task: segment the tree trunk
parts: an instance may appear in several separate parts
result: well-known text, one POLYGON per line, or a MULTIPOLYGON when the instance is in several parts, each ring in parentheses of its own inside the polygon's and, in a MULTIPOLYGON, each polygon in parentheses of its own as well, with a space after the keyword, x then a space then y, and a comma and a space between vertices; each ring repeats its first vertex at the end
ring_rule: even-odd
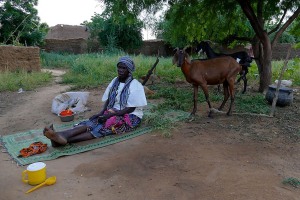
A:
POLYGON ((264 37, 262 38, 261 39, 263 54, 264 55, 262 61, 262 68, 260 76, 260 81, 259 92, 264 92, 268 87, 271 83, 272 79, 272 62, 271 64, 272 58, 272 49, 271 42, 266 31, 264 33, 264 37))
MULTIPOLYGON (((272 60, 264 58, 263 60, 262 69, 260 76, 259 92, 263 92, 267 89, 269 88, 267 87, 271 84, 272 78, 272 73, 271 68, 272 70, 271 61, 272 60)), ((271 54, 271 49, 270 51, 269 49, 270 53, 269 52, 267 53, 271 54)))
POLYGON ((258 91, 260 92, 264 92, 268 87, 271 83, 272 79, 272 62, 271 64, 272 58, 272 53, 271 42, 268 36, 267 32, 264 32, 263 37, 259 39, 256 37, 254 38, 252 43, 253 47, 253 51, 256 63, 257 63, 260 80, 259 84, 259 88, 258 91))
POLYGON ((263 1, 258 1, 257 9, 257 17, 256 15, 253 8, 252 8, 250 0, 236 0, 240 5, 244 13, 248 19, 253 29, 256 34, 254 39, 253 42, 254 49, 254 53, 256 60, 260 77, 259 90, 259 92, 263 92, 264 90, 268 88, 268 86, 271 82, 272 75, 271 70, 272 49, 271 42, 268 36, 268 34, 264 28, 264 23, 262 9, 263 11, 263 1))
POLYGON ((263 55, 262 52, 261 44, 258 38, 259 37, 254 37, 252 41, 252 46, 254 58, 257 65, 259 74, 261 74, 261 70, 262 68, 261 63, 263 55))

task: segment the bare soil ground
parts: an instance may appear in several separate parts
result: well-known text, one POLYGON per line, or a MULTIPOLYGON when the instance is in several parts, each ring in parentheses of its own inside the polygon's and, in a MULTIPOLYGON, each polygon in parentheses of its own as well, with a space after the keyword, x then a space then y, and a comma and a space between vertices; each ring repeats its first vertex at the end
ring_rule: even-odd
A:
MULTIPOLYGON (((21 172, 28 166, 17 166, 4 151, 0 155, 0 199, 6 200, 23 199, 43 199, 106 200, 128 199, 135 200, 170 200, 200 199, 207 200, 253 200, 295 200, 300 199, 300 189, 281 183, 286 177, 300 178, 300 147, 299 143, 300 131, 300 97, 298 93, 295 98, 292 106, 277 109, 276 117, 272 118, 244 115, 235 115, 228 117, 223 114, 215 114, 213 119, 207 118, 207 107, 206 103, 201 104, 197 112, 198 116, 193 122, 180 122, 172 131, 172 137, 164 139, 159 131, 148 134, 110 146, 71 156, 62 157, 56 160, 46 161, 48 176, 57 176, 57 184, 41 188, 29 194, 23 193, 32 187, 21 182, 21 172)), ((35 129, 40 129, 52 123, 61 124, 59 118, 51 112, 52 99, 57 95, 68 90, 69 87, 54 82, 49 86, 40 88, 35 91, 26 91, 22 93, 12 92, 6 92, 0 93, 0 134, 5 135, 35 129)), ((98 111, 101 104, 101 98, 105 85, 97 90, 91 90, 88 105, 92 110, 75 117, 88 117, 98 111)))

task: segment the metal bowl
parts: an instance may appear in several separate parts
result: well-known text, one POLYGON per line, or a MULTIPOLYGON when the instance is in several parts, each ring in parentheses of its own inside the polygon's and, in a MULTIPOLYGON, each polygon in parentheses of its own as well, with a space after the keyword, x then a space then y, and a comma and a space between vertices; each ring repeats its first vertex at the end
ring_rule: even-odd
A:
POLYGON ((60 118, 62 122, 69 122, 74 120, 74 114, 70 115, 64 116, 59 115, 60 118))

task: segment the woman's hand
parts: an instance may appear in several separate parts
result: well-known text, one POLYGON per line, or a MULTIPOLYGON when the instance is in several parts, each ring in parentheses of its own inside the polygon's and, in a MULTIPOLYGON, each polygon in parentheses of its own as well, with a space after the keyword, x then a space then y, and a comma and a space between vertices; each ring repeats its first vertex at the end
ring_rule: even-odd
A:
POLYGON ((105 115, 99 116, 98 119, 98 123, 104 123, 110 118, 115 115, 111 114, 107 114, 105 115))
POLYGON ((96 114, 89 118, 90 121, 92 121, 96 119, 101 115, 98 114, 96 114))
POLYGON ((101 115, 103 116, 99 116, 98 119, 98 123, 105 123, 108 118, 106 115, 101 115))

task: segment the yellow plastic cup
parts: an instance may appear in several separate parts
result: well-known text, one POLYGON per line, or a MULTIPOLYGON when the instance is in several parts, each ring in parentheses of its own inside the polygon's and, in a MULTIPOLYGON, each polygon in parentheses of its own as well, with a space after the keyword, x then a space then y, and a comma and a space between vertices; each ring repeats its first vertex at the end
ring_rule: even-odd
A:
POLYGON ((42 162, 35 162, 37 163, 33 163, 28 166, 27 169, 22 172, 22 181, 25 183, 32 185, 37 185, 44 182, 46 179, 46 164, 42 162), (27 180, 26 178, 27 176, 27 180))

